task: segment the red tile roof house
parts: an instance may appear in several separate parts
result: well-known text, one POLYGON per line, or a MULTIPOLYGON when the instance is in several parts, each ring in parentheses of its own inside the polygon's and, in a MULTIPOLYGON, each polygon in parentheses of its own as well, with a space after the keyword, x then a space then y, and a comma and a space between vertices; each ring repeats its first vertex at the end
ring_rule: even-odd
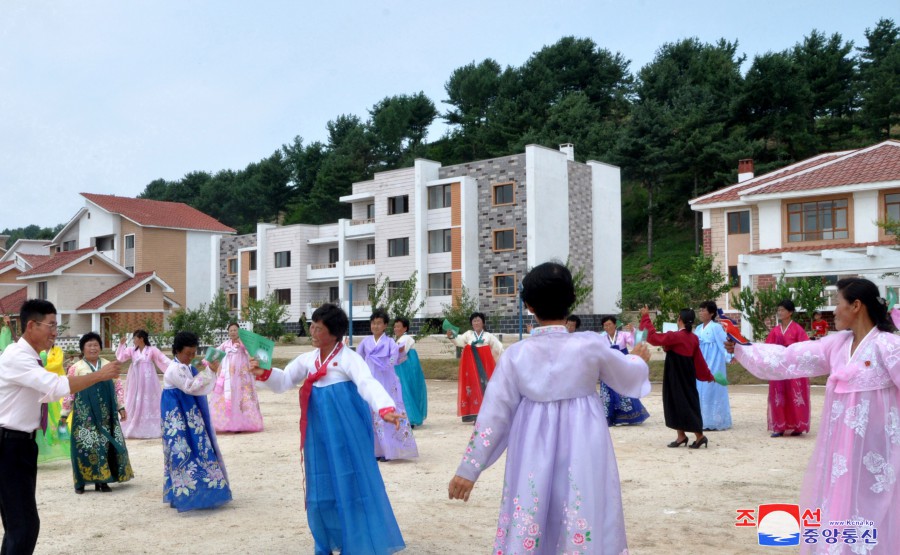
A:
POLYGON ((60 336, 76 338, 89 331, 98 331, 104 339, 104 346, 111 346, 112 334, 144 327, 149 319, 161 327, 168 314, 180 305, 167 296, 174 290, 154 272, 132 273, 97 251, 94 247, 56 253, 42 264, 19 274, 16 279, 25 286, 26 296, 19 298, 21 291, 0 300, 4 305, 18 301, 18 309, 25 298, 40 298, 48 300, 56 306, 60 323, 65 328, 60 336))
MULTIPOLYGON (((864 148, 823 154, 757 177, 753 176, 752 160, 741 160, 738 183, 690 200, 691 209, 702 213, 704 253, 713 257, 740 287, 770 287, 784 271, 785 277, 824 276, 827 281, 828 305, 823 310, 833 310, 835 282, 842 277, 861 276, 874 281, 885 295, 889 288, 900 288, 900 268, 900 251, 896 250, 897 240, 876 224, 887 219, 900 221, 900 142, 891 140, 864 148)), ((736 313, 727 294, 716 303, 727 312, 736 313)))
POLYGON ((131 273, 153 272, 174 290, 167 296, 176 304, 193 309, 204 303, 208 303, 219 292, 219 242, 223 236, 235 234, 235 230, 186 204, 88 193, 82 193, 86 203, 49 244, 54 252, 63 253, 79 249, 94 248, 115 263, 131 273))

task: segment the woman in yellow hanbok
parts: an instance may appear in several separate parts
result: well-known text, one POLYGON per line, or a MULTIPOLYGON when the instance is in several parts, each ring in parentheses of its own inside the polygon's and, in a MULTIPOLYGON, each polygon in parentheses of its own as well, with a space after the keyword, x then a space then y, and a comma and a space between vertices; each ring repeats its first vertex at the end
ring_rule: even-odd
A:
MULTIPOLYGON (((48 403, 48 423, 46 432, 37 431, 35 439, 39 449, 38 462, 68 459, 70 456, 69 430, 65 425, 60 429, 59 422, 61 407, 60 401, 48 403)), ((40 352, 46 370, 61 376, 65 375, 64 362, 64 353, 60 347, 54 346, 49 352, 45 351, 40 352)))

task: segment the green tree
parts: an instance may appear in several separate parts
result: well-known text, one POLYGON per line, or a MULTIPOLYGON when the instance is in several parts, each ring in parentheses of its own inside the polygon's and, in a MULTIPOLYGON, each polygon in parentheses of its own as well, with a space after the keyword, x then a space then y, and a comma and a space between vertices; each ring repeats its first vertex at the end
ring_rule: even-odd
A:
POLYGON ((170 316, 169 321, 170 328, 175 333, 183 331, 191 332, 197 335, 202 345, 210 345, 214 343, 214 330, 210 325, 206 305, 202 305, 196 309, 182 308, 177 310, 170 316))
POLYGON ((422 91, 414 95, 399 95, 385 98, 374 105, 370 111, 371 118, 369 127, 379 168, 383 170, 393 169, 411 164, 414 159, 424 154, 424 146, 427 130, 438 114, 434 104, 422 91))
POLYGON ((442 304, 443 311, 442 316, 452 324, 460 329, 460 333, 470 330, 471 326, 469 320, 471 314, 477 311, 479 306, 477 295, 473 295, 464 285, 460 292, 455 295, 451 304, 442 304))
POLYGON ((593 291, 593 286, 588 280, 586 274, 585 269, 572 263, 570 258, 568 258, 565 265, 572 275, 572 278, 575 291, 575 302, 567 310, 571 312, 579 309, 582 305, 591 295, 593 291))
POLYGON ((900 29, 892 19, 880 19, 874 28, 864 30, 868 43, 859 50, 860 54, 859 64, 860 68, 862 107, 862 116, 870 136, 877 140, 883 140, 900 135, 900 29))
POLYGON ((808 277, 795 278, 788 280, 792 291, 792 299, 795 303, 797 309, 794 318, 799 323, 805 327, 807 331, 811 331, 812 313, 823 306, 824 299, 825 283, 822 277, 814 276, 808 277))
POLYGON ((425 299, 418 300, 419 293, 417 288, 418 272, 414 271, 407 280, 400 281, 397 287, 393 287, 387 276, 380 276, 376 278, 374 286, 369 289, 369 298, 372 311, 379 307, 384 308, 392 318, 404 318, 411 319, 425 306, 425 299))
POLYGON ((792 299, 792 293, 782 273, 774 286, 766 288, 760 288, 755 291, 749 287, 742 288, 738 295, 732 294, 732 306, 742 313, 744 317, 748 319, 753 332, 754 340, 762 340, 767 336, 770 329, 770 324, 775 325, 775 313, 778 305, 783 299, 792 299))
POLYGON ((207 308, 207 314, 208 326, 213 330, 222 330, 227 329, 228 324, 234 320, 234 317, 230 311, 226 294, 220 289, 216 295, 211 301, 207 308))
POLYGON ((285 326, 288 307, 280 303, 273 293, 262 299, 248 299, 243 312, 243 319, 251 323, 254 332, 274 340, 276 340, 285 334, 285 326))

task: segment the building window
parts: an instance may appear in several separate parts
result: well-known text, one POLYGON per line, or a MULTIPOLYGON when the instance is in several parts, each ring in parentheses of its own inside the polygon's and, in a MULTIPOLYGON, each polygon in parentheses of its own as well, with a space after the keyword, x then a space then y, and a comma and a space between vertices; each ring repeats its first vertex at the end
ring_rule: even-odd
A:
POLYGON ((257 253, 254 249, 254 251, 249 251, 249 270, 253 271, 257 269, 257 253))
POLYGON ((448 296, 452 295, 452 273, 448 272, 444 273, 432 273, 428 275, 428 295, 433 296, 448 296))
POLYGON ((62 251, 67 252, 65 251, 70 251, 75 250, 76 246, 76 241, 74 240, 64 241, 62 248, 62 251))
POLYGON ((129 272, 133 274, 134 272, 134 267, 132 266, 126 266, 125 269, 129 272))
MULTIPOLYGON (((900 223, 900 193, 885 194, 885 218, 886 222, 893 222, 895 225, 900 223)), ((886 233, 892 234, 894 233, 890 230, 885 229, 886 233)))
POLYGON ((409 238, 399 238, 397 239, 388 239, 388 256, 391 257, 405 256, 409 255, 409 238))
POLYGON ((375 205, 373 204, 368 204, 367 207, 367 219, 374 219, 375 217, 375 205))
POLYGON ((428 208, 431 209, 447 208, 451 206, 451 185, 449 184, 428 187, 428 208))
POLYGON ((291 304, 291 289, 276 289, 274 292, 276 301, 282 305, 287 305, 291 304))
POLYGON ((151 293, 152 291, 152 286, 150 283, 146 283, 148 284, 145 284, 145 293, 151 293))
POLYGON ((98 251, 110 251, 115 249, 114 245, 115 243, 114 236, 107 236, 103 237, 97 237, 95 240, 95 246, 98 251))
POLYGON ((787 204, 788 214, 788 242, 824 240, 849 239, 848 218, 848 199, 836 199, 831 200, 796 203, 787 204))
POLYGON ((739 287, 740 283, 740 280, 738 272, 738 266, 728 266, 729 282, 730 287, 739 287))
POLYGON ((228 293, 228 300, 229 308, 232 310, 236 310, 238 307, 238 295, 235 293, 228 293))
POLYGON ((741 211, 739 212, 730 212, 727 214, 728 226, 728 235, 739 234, 745 234, 750 233, 750 211, 741 211))
POLYGON ((451 229, 443 229, 441 230, 433 230, 428 232, 429 246, 428 253, 445 253, 451 251, 451 229))
POLYGON ((509 182, 507 183, 499 183, 493 185, 493 206, 514 204, 515 200, 514 189, 514 182, 509 182))
POLYGON ((290 267, 291 263, 291 255, 290 251, 281 251, 279 252, 275 252, 274 256, 275 258, 275 268, 290 267))
POLYGON ((339 286, 330 286, 329 289, 329 302, 333 303, 337 303, 339 300, 339 286))
POLYGON ((389 281, 388 284, 387 294, 389 299, 393 298, 397 294, 401 291, 406 283, 406 281, 389 281))
POLYGON ((251 299, 256 300, 257 298, 257 287, 249 287, 248 290, 248 297, 251 299))
POLYGON ((336 264, 339 260, 339 248, 330 248, 329 251, 329 259, 328 257, 329 264, 336 264))
POLYGON ((389 197, 388 200, 388 214, 390 215, 408 213, 409 211, 409 195, 401 195, 403 196, 389 197))
POLYGON ((135 238, 134 234, 127 234, 129 235, 125 235, 125 249, 134 249, 135 238))
POLYGON ((493 232, 493 251, 506 251, 515 249, 515 229, 508 229, 498 230, 493 232))
POLYGON ((366 247, 366 259, 369 260, 375 260, 375 244, 373 243, 371 244, 367 244, 366 247))
POLYGON ((238 273, 238 262, 237 258, 228 258, 227 261, 227 271, 228 275, 234 275, 238 273))
POLYGON ((48 281, 42 281, 37 283, 37 299, 47 300, 48 296, 48 281))
POLYGON ((516 295, 515 274, 501 274, 499 275, 495 275, 493 279, 494 291, 494 296, 512 296, 516 295))

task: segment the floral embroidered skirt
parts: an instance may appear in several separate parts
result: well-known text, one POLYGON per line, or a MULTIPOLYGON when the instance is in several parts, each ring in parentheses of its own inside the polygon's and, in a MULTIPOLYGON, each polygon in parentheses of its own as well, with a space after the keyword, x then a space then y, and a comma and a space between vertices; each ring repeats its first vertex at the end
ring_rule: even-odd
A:
POLYGON ((101 382, 75 394, 71 419, 72 423, 70 447, 75 487, 83 487, 87 483, 105 483, 126 482, 134 477, 125 443, 125 439, 119 422, 115 394, 112 382, 101 382))
POLYGON ((405 545, 391 507, 377 463, 373 455, 374 440, 370 407, 362 398, 353 382, 348 381, 322 387, 313 387, 308 409, 309 414, 305 448, 305 470, 307 489, 307 518, 315 543, 315 553, 341 552, 348 554, 362 553, 374 555, 385 555, 402 550, 405 545))
POLYGON ((164 491, 163 500, 181 512, 190 510, 214 508, 230 501, 232 496, 225 467, 210 420, 206 397, 189 395, 177 389, 163 389, 161 402, 164 467, 164 491))

